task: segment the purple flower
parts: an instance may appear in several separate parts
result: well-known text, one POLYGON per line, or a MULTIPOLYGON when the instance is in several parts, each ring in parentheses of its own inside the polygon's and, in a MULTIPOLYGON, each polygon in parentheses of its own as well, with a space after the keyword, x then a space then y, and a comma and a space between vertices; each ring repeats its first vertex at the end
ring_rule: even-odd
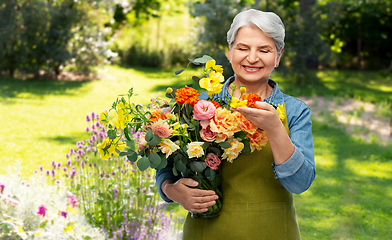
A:
POLYGON ((115 171, 114 171, 110 174, 112 175, 116 175, 115 171))
POLYGON ((71 156, 67 153, 66 156, 67 159, 71 156))
POLYGON ((50 175, 50 171, 48 170, 46 170, 46 175, 49 176, 50 175))
POLYGON ((38 174, 38 170, 36 170, 35 169, 34 174, 38 174))
POLYGON ((78 201, 76 196, 74 195, 69 195, 68 198, 68 205, 72 205, 70 206, 74 207, 78 205, 78 201))
POLYGON ((45 217, 46 213, 46 209, 47 210, 45 205, 41 204, 43 205, 39 206, 37 214, 43 216, 41 217, 45 217))
POLYGON ((67 170, 67 168, 65 167, 63 167, 63 171, 66 172, 67 170))
POLYGON ((91 118, 94 119, 96 115, 95 112, 92 112, 91 114, 91 118))
POLYGON ((53 177, 55 177, 56 173, 57 172, 53 169, 51 172, 53 177))
POLYGON ((5 188, 5 185, 4 184, 0 184, 0 192, 2 195, 5 188))
POLYGON ((96 129, 96 128, 95 124, 94 124, 90 127, 94 130, 96 129))
POLYGON ((65 219, 67 217, 67 213, 63 211, 61 211, 60 215, 64 217, 65 219))
POLYGON ((97 139, 96 135, 92 135, 91 139, 94 143, 97 139))
POLYGON ((78 152, 79 155, 81 156, 85 154, 85 153, 83 149, 79 149, 78 152))
POLYGON ((40 171, 43 171, 44 170, 43 166, 41 166, 39 167, 40 171))
POLYGON ((68 160, 67 163, 67 164, 70 168, 71 164, 71 160, 68 160))
POLYGON ((57 168, 60 169, 61 165, 62 165, 60 161, 58 164, 57 162, 57 168))
POLYGON ((86 121, 89 122, 91 121, 91 119, 89 115, 86 115, 86 121))
POLYGON ((89 126, 88 128, 87 126, 85 129, 86 132, 89 132, 90 130, 89 126))
POLYGON ((55 184, 56 183, 58 185, 62 182, 58 181, 60 180, 56 180, 55 184))
POLYGON ((51 165, 55 168, 56 168, 56 162, 54 161, 52 161, 51 165))
POLYGON ((75 150, 74 149, 70 149, 70 155, 74 155, 75 154, 75 150))

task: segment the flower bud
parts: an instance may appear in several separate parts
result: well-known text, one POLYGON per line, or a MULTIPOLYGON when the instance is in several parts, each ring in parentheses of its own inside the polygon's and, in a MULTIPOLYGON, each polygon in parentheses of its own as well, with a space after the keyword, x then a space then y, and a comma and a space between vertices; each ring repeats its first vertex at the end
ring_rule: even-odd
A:
POLYGON ((246 93, 246 88, 242 86, 240 88, 240 93, 242 94, 246 93))
POLYGON ((166 93, 168 94, 172 94, 173 93, 173 89, 169 87, 166 89, 166 93))

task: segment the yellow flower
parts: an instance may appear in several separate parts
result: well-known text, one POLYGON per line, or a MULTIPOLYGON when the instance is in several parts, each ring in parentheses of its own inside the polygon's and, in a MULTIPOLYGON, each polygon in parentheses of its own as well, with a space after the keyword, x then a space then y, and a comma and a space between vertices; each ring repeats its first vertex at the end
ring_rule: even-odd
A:
POLYGON ((243 107, 247 107, 247 100, 241 101, 240 100, 240 99, 236 97, 232 97, 230 106, 233 108, 243 107))
POLYGON ((100 115, 99 119, 99 123, 102 125, 107 126, 105 125, 109 124, 108 113, 107 111, 103 111, 100 115))
POLYGON ((224 81, 224 78, 222 74, 218 72, 210 72, 209 77, 207 78, 202 78, 199 82, 200 87, 205 89, 207 90, 207 94, 210 95, 214 93, 218 93, 221 92, 223 86, 224 85, 220 83, 224 81))
POLYGON ((242 94, 246 93, 246 88, 243 86, 241 86, 240 89, 240 93, 242 94))
POLYGON ((104 160, 110 158, 111 154, 119 155, 116 151, 117 148, 119 151, 123 151, 125 149, 126 145, 126 143, 122 141, 118 140, 121 139, 118 137, 112 140, 108 138, 104 139, 103 142, 97 145, 97 149, 100 154, 100 157, 104 160))
POLYGON ((216 65, 215 66, 216 62, 215 60, 211 60, 206 63, 206 68, 207 72, 209 70, 214 70, 214 71, 219 73, 223 73, 223 70, 221 65, 216 65))
POLYGON ((169 87, 166 89, 166 93, 168 94, 172 94, 173 93, 173 89, 169 87))
POLYGON ((102 143, 101 143, 97 145, 97 149, 100 154, 101 159, 105 160, 109 158, 110 158, 111 154, 115 152, 115 146, 114 146, 109 138, 107 138, 103 140, 102 143))
POLYGON ((281 121, 285 121, 284 120, 286 117, 286 110, 284 104, 283 105, 279 104, 278 103, 278 108, 276 109, 279 115, 279 119, 280 117, 281 121))
POLYGON ((203 142, 192 142, 188 144, 187 147, 188 148, 187 151, 189 158, 193 158, 194 157, 198 158, 204 155, 204 151, 202 147, 202 145, 205 143, 203 142))
POLYGON ((163 139, 161 143, 159 148, 162 152, 166 154, 166 158, 168 158, 173 152, 177 151, 180 147, 171 141, 172 140, 167 139, 163 139))
POLYGON ((231 162, 238 157, 238 156, 243 149, 244 148, 244 144, 238 140, 242 140, 240 138, 236 139, 237 138, 232 138, 234 139, 229 139, 229 143, 231 144, 231 147, 226 149, 224 149, 224 153, 222 155, 222 159, 227 159, 227 161, 231 162))

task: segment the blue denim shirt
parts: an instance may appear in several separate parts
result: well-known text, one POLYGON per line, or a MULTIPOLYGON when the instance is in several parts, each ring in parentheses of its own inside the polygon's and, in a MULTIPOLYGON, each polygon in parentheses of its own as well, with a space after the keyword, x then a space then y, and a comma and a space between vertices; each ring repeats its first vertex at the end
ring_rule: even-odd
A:
MULTIPOLYGON (((285 104, 290 135, 290 139, 295 147, 295 151, 289 159, 282 164, 277 166, 273 163, 272 167, 275 173, 275 178, 278 178, 285 189, 292 193, 299 194, 305 191, 311 186, 316 174, 314 156, 314 150, 312 132, 312 123, 310 118, 311 114, 310 108, 303 102, 291 96, 285 94, 280 91, 278 85, 275 81, 269 80, 269 85, 274 88, 269 97, 262 101, 278 106, 278 104, 285 104)), ((161 189, 162 183, 167 179, 173 179, 177 181, 181 176, 174 176, 169 164, 169 170, 157 170, 156 179, 157 189, 163 200, 167 202, 173 202, 165 196, 161 189)), ((230 77, 225 83, 221 91, 218 95, 219 97, 226 96, 231 97, 229 93, 229 85, 234 81, 234 77, 230 77)), ((208 96, 204 91, 199 98, 205 100, 208 96)))

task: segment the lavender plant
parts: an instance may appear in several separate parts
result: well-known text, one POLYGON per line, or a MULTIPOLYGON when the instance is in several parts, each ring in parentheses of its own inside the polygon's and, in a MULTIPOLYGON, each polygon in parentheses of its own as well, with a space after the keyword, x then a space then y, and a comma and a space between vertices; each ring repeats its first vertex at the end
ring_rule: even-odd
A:
POLYGON ((61 163, 52 162, 52 169, 45 170, 42 166, 36 172, 51 178, 52 183, 63 181, 70 191, 78 197, 80 208, 91 224, 104 230, 106 238, 119 239, 164 239, 158 237, 167 235, 172 216, 168 216, 165 205, 159 204, 159 196, 156 191, 155 180, 155 174, 152 170, 142 172, 137 170, 137 166, 124 157, 114 154, 107 160, 100 159, 97 147, 107 136, 105 127, 98 122, 99 116, 93 112, 85 117, 88 123, 86 131, 90 136, 88 140, 76 142, 76 148, 72 148, 66 156, 66 163, 63 167, 61 163))

